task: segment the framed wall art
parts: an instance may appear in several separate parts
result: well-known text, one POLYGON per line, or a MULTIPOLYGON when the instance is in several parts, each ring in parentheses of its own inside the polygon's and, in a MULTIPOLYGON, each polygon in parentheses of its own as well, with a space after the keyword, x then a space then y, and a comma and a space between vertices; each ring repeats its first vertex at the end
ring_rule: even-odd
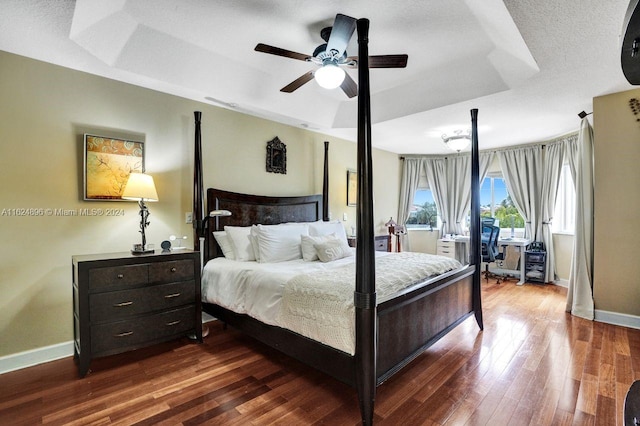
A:
POLYGON ((131 172, 144 172, 144 142, 135 141, 85 134, 84 139, 84 200, 98 200, 102 201, 117 200, 122 200, 122 193, 131 172))
POLYGON ((347 170, 347 206, 356 206, 357 202, 357 170, 347 170))
POLYGON ((272 140, 267 142, 266 165, 266 171, 268 172, 286 174, 286 145, 280 141, 278 137, 276 137, 272 140))

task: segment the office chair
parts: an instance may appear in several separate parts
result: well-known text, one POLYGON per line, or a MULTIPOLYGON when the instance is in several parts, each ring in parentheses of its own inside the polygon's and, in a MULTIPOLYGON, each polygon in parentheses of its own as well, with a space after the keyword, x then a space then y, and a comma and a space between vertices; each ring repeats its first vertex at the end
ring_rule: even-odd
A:
POLYGON ((482 249, 481 253, 482 261, 486 263, 484 274, 486 280, 488 281, 490 273, 489 270, 489 263, 495 262, 498 251, 497 241, 499 236, 500 228, 496 226, 489 225, 483 221, 482 226, 482 244, 481 242, 482 249), (488 235, 487 239, 485 241, 485 235, 488 235))

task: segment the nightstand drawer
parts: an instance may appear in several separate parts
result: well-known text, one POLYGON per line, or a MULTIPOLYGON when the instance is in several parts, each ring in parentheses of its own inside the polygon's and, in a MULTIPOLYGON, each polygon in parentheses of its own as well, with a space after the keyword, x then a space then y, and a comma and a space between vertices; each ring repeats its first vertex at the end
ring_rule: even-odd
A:
POLYGON ((155 263, 149 265, 149 283, 173 282, 188 279, 192 279, 194 276, 194 262, 191 260, 180 260, 176 261, 171 261, 155 263))
POLYGON ((104 324, 91 327, 91 350, 95 353, 116 353, 130 347, 184 333, 194 328, 196 315, 194 305, 183 308, 144 317, 104 324))
POLYGON ((442 248, 438 248, 437 251, 437 255, 444 256, 449 256, 447 257, 455 256, 455 251, 454 249, 442 248))
POLYGON ((89 300, 90 319, 92 323, 103 321, 111 321, 125 318, 130 316, 172 308, 195 302, 195 287, 194 280, 168 284, 144 287, 130 290, 126 290, 103 293, 91 294, 89 300))
POLYGON ((141 265, 128 265, 111 267, 97 268, 89 270, 89 291, 107 291, 122 286, 124 287, 129 285, 146 284, 148 281, 148 266, 145 264, 141 265))

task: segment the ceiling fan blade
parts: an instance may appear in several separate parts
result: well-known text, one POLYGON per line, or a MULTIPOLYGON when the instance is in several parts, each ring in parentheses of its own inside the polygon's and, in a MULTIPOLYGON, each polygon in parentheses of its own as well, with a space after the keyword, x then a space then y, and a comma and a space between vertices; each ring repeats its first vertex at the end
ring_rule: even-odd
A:
POLYGON ((357 85, 353 79, 352 79, 348 73, 345 73, 345 77, 340 87, 341 87, 344 92, 349 98, 354 98, 357 94, 357 85))
POLYGON ((338 58, 342 56, 356 28, 356 19, 342 14, 337 14, 331 31, 331 34, 327 43, 327 52, 335 51, 335 57, 338 58))
POLYGON ((280 48, 260 43, 256 45, 254 50, 260 52, 271 54, 284 57, 305 61, 309 61, 310 57, 311 56, 303 54, 280 48))
MULTIPOLYGON (((398 55, 379 55, 369 56, 369 68, 402 68, 406 67, 408 59, 408 55, 404 54, 400 54, 398 55)), ((346 58, 343 62, 345 64, 344 66, 351 68, 357 68, 358 60, 358 56, 351 56, 346 58)))
POLYGON ((313 79, 313 71, 309 71, 280 90, 282 92, 290 93, 296 90, 300 87, 313 79))
POLYGON ((400 54, 396 55, 385 55, 369 56, 369 68, 405 68, 407 64, 408 59, 408 55, 404 54, 400 54))

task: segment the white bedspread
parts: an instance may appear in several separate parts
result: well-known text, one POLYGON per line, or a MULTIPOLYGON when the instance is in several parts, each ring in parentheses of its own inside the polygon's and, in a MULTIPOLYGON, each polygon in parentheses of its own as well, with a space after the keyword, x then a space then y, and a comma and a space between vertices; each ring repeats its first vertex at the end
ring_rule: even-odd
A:
MULTIPOLYGON (((331 262, 306 262, 302 260, 268 264, 253 262, 240 262, 219 258, 209 261, 204 269, 202 281, 202 296, 204 301, 217 304, 238 313, 247 314, 265 323, 283 327, 353 355, 355 351, 355 328, 353 296, 355 288, 355 256, 331 262)), ((426 278, 459 268, 461 264, 454 259, 420 253, 394 253, 376 252, 376 289, 378 303, 384 302, 400 290, 426 278)))

